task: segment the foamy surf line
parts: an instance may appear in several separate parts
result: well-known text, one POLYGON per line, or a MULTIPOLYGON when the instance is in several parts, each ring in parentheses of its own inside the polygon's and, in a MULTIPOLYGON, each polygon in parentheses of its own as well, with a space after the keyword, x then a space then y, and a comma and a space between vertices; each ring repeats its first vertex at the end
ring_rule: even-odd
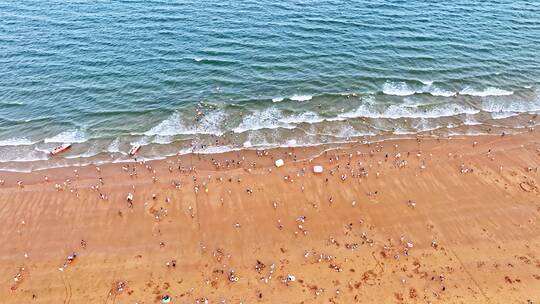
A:
MULTIPOLYGON (((403 97, 410 96, 417 94, 427 94, 438 97, 453 97, 459 95, 466 95, 479 97, 498 96, 509 96, 515 93, 513 90, 498 88, 493 86, 489 86, 484 88, 474 88, 470 86, 466 86, 461 88, 449 87, 443 83, 433 81, 419 80, 420 84, 415 84, 403 81, 404 82, 385 82, 380 89, 380 91, 375 91, 385 95, 394 96, 399 96, 403 97)), ((337 95, 350 97, 363 96, 367 96, 374 93, 364 92, 356 92, 352 91, 347 93, 335 93, 329 92, 321 95, 297 94, 287 97, 277 96, 270 99, 275 103, 287 100, 296 101, 307 101, 324 96, 330 96, 337 95)), ((522 89, 531 89, 533 86, 526 86, 522 89)))
POLYGON ((293 95, 289 97, 275 97, 271 99, 273 103, 276 103, 281 102, 285 100, 288 100, 302 102, 308 101, 313 99, 315 97, 312 95, 293 95))
POLYGON ((0 146, 22 146, 35 144, 36 142, 31 141, 28 139, 24 137, 15 137, 8 139, 4 140, 0 140, 0 146))
POLYGON ((314 97, 311 95, 294 95, 290 97, 291 100, 296 101, 308 101, 312 99, 314 97))
MULTIPOLYGON (((33 170, 37 167, 31 164, 36 164, 40 169, 51 166, 64 167, 74 165, 78 166, 99 163, 129 162, 134 160, 125 153, 111 152, 109 150, 118 151, 119 140, 115 139, 112 143, 106 145, 106 150, 92 150, 91 146, 88 151, 80 150, 74 154, 67 152, 66 156, 51 157, 47 151, 36 147, 32 155, 20 155, 15 158, 7 160, 0 160, 0 170, 5 169, 14 170, 19 167, 23 170, 28 170, 29 165, 33 170)), ((141 152, 137 156, 137 160, 155 160, 177 155, 183 155, 187 153, 202 154, 216 154, 242 150, 244 149, 253 150, 293 147, 308 147, 316 145, 357 142, 361 140, 383 138, 387 138, 391 134, 369 132, 360 134, 337 136, 336 140, 312 141, 304 141, 300 143, 295 140, 289 140, 285 143, 277 143, 267 142, 254 144, 249 141, 232 145, 218 146, 209 145, 188 147, 176 149, 177 152, 163 153, 155 153, 155 143, 138 141, 143 147, 141 152)), ((407 135, 422 134, 434 136, 457 135, 471 135, 490 134, 482 131, 467 129, 455 132, 456 127, 483 125, 468 115, 466 120, 460 124, 454 124, 427 126, 421 130, 411 131, 402 131, 395 129, 391 135, 399 137, 407 135), (429 132, 440 128, 443 133, 436 135, 429 132)), ((506 133, 521 132, 527 128, 517 128, 501 125, 492 125, 500 129, 504 129, 506 133)), ((316 137, 325 135, 320 133, 311 134, 305 134, 316 137)), ((174 143, 169 146, 173 147, 174 143)))
MULTIPOLYGON (((172 157, 195 155, 216 155, 234 152, 268 150, 294 148, 322 148, 318 153, 323 153, 326 151, 337 150, 345 148, 351 144, 368 144, 390 142, 398 140, 412 140, 418 138, 412 134, 394 134, 390 135, 366 135, 356 139, 314 143, 301 143, 299 144, 295 141, 290 141, 285 144, 275 144, 247 146, 240 147, 226 146, 214 146, 201 149, 186 148, 180 149, 177 153, 150 157, 146 156, 139 156, 135 158, 126 157, 118 158, 111 160, 98 160, 94 161, 84 157, 80 162, 72 162, 73 159, 66 158, 57 163, 49 163, 38 160, 4 163, 0 162, 0 172, 26 173, 33 172, 37 172, 50 169, 57 169, 73 167, 99 166, 110 164, 115 164, 166 160, 172 157), (26 163, 26 165, 21 164, 26 163)), ((447 136, 454 138, 466 139, 467 137, 488 136, 500 136, 499 134, 476 132, 466 132, 462 133, 454 132, 449 132, 447 136)), ((512 134, 519 134, 528 133, 528 130, 516 130, 512 134)), ((431 134, 425 133, 426 138, 438 138, 438 136, 431 134)), ((304 160, 308 160, 312 157, 310 157, 304 160)))
POLYGON ((488 88, 481 90, 477 90, 470 88, 466 88, 459 92, 460 95, 466 95, 483 97, 492 96, 507 96, 512 95, 515 93, 512 91, 506 90, 493 87, 488 87, 488 88))
POLYGON ((453 91, 439 87, 434 85, 432 81, 420 81, 424 84, 421 86, 415 86, 402 82, 386 82, 382 88, 382 93, 386 95, 399 96, 403 97, 418 94, 428 94, 439 97, 453 97, 459 95, 464 95, 481 97, 496 96, 509 96, 514 94, 514 91, 502 89, 494 87, 489 87, 482 89, 475 89, 470 87, 466 87, 458 91, 453 91))
POLYGON ((82 143, 86 141, 87 141, 87 139, 84 132, 80 130, 68 130, 60 133, 52 137, 46 138, 43 141, 46 143, 82 143))
MULTIPOLYGON (((175 112, 167 118, 155 126, 143 133, 143 135, 150 136, 162 136, 187 135, 204 134, 220 136, 225 131, 220 129, 221 124, 226 117, 225 113, 219 110, 209 112, 196 122, 190 121, 188 117, 184 116, 180 112, 175 112)), ((132 135, 141 135, 139 134, 133 133, 132 135)))

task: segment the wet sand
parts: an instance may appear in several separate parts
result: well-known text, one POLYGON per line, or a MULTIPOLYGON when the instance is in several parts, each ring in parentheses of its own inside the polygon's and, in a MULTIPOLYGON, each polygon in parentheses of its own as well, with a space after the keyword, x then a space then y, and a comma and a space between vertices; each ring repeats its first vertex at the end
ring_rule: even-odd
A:
POLYGON ((540 133, 534 131, 516 135, 388 140, 380 143, 233 152, 217 155, 190 155, 143 163, 129 163, 55 169, 30 173, 1 172, 0 199, 0 297, 2 303, 160 303, 163 295, 169 295, 174 303, 281 303, 534 303, 540 302, 540 205, 537 168, 540 163, 540 133), (313 165, 323 165, 323 174, 312 173, 313 165), (285 166, 278 168, 273 166, 276 159, 284 159, 285 166), (134 196, 131 204, 126 200, 129 192, 134 196))

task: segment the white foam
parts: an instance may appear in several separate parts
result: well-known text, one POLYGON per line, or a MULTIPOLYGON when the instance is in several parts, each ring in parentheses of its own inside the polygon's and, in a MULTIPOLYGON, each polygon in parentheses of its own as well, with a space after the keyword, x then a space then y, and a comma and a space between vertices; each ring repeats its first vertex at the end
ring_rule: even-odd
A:
POLYGON ((482 97, 491 96, 506 96, 511 95, 515 92, 493 87, 489 87, 479 91, 469 87, 465 87, 460 93, 462 95, 478 96, 482 97))
POLYGON ((433 95, 433 96, 448 97, 456 96, 458 93, 443 89, 433 86, 433 81, 420 80, 425 86, 420 89, 414 89, 410 87, 410 86, 403 82, 386 82, 383 86, 383 93, 387 95, 404 96, 409 96, 411 95, 425 93, 433 95))
POLYGON ((119 138, 117 138, 113 141, 112 141, 110 145, 108 146, 107 151, 111 153, 117 153, 121 152, 120 149, 120 143, 119 138))
POLYGON ((273 102, 275 103, 283 101, 285 99, 282 97, 275 97, 277 98, 273 98, 272 101, 273 102))
POLYGON ((172 142, 172 140, 171 136, 164 136, 159 135, 155 136, 152 142, 152 143, 161 144, 168 144, 172 142))
POLYGON ((357 137, 362 136, 367 134, 365 133, 360 133, 353 128, 352 126, 348 125, 336 129, 332 127, 330 127, 331 132, 332 131, 333 131, 330 135, 336 138, 346 138, 357 137))
POLYGON ((263 129, 267 129, 286 128, 291 129, 295 127, 288 123, 281 121, 282 115, 281 111, 280 111, 274 107, 271 107, 264 110, 260 110, 256 111, 249 115, 244 118, 240 125, 233 129, 233 132, 237 133, 241 133, 247 131, 251 131, 263 129))
POLYGON ((403 134, 408 133, 423 132, 435 130, 441 128, 441 126, 438 122, 440 121, 427 118, 418 118, 420 119, 415 119, 411 124, 411 128, 406 128, 408 127, 403 126, 403 128, 398 127, 395 133, 396 134, 403 134))
POLYGON ((450 131, 448 132, 448 136, 471 136, 488 135, 494 135, 491 133, 487 133, 479 131, 472 130, 468 129, 466 132, 454 131, 450 131))
POLYGON ((477 121, 472 115, 466 115, 466 117, 463 123, 463 124, 468 126, 481 125, 482 123, 477 121))
POLYGON ((31 145, 35 143, 31 141, 24 137, 15 137, 13 138, 12 138, 4 140, 0 140, 0 146, 12 146, 31 145))
POLYGON ((457 104, 444 104, 426 109, 420 108, 422 107, 401 105, 391 105, 382 111, 376 109, 370 104, 363 104, 353 111, 340 114, 339 117, 344 118, 358 118, 362 117, 375 118, 388 118, 392 119, 405 118, 433 118, 453 116, 461 114, 475 114, 479 112, 479 110, 462 106, 457 104))
POLYGON ((393 134, 398 135, 407 135, 416 134, 419 132, 417 131, 410 131, 401 127, 396 127, 392 132, 393 134))
POLYGON ((33 150, 47 154, 50 154, 50 150, 52 149, 48 148, 42 148, 37 146, 33 148, 35 149, 33 150))
POLYGON ((341 114, 335 117, 326 118, 325 121, 333 122, 338 121, 344 121, 348 119, 349 118, 356 118, 354 117, 347 117, 348 114, 354 112, 354 111, 350 112, 347 112, 343 114, 341 114))
POLYGON ((194 132, 191 134, 203 134, 222 135, 223 133, 222 127, 224 120, 227 116, 222 112, 217 110, 212 112, 208 113, 202 118, 200 122, 195 124, 195 128, 191 127, 191 130, 194 132))
POLYGON ((238 148, 226 145, 227 146, 208 146, 204 148, 196 149, 198 148, 184 148, 179 151, 178 151, 177 155, 182 155, 194 153, 201 154, 216 154, 234 151, 238 151, 242 148, 238 148))
POLYGON ((186 128, 181 122, 179 113, 175 112, 169 117, 150 129, 143 134, 150 136, 155 135, 168 136, 172 135, 181 134, 186 128))
POLYGON ((293 95, 293 96, 289 98, 294 101, 307 101, 312 99, 314 97, 310 95, 293 95))
POLYGON ((324 121, 325 119, 321 117, 317 114, 313 112, 305 112, 300 114, 286 117, 279 118, 279 121, 288 124, 313 123, 318 123, 324 121))
POLYGON ((514 112, 501 111, 499 112, 492 112, 490 113, 493 119, 502 119, 512 117, 518 115, 518 114, 514 112))
POLYGON ((484 100, 481 104, 481 109, 487 112, 492 112, 490 113, 499 112, 508 112, 529 113, 537 111, 540 111, 540 97, 538 97, 534 100, 528 101, 506 100, 496 100, 492 99, 484 100))
POLYGON ((28 169, 22 168, 17 166, 17 168, 13 168, 5 167, 0 168, 0 171, 12 172, 16 172, 21 173, 21 172, 25 173, 29 173, 32 172, 32 169, 28 169))
POLYGON ((46 143, 81 143, 86 141, 85 134, 80 130, 69 130, 60 133, 52 137, 48 138, 47 138, 43 141, 46 143))
POLYGON ((220 111, 213 111, 202 117, 200 121, 189 122, 188 120, 181 117, 180 113, 176 112, 166 119, 143 134, 149 136, 157 135, 162 136, 171 136, 183 134, 187 135, 200 134, 222 135, 224 133, 220 128, 224 119, 224 114, 220 111))
POLYGON ((455 96, 457 95, 455 94, 457 93, 453 92, 438 88, 433 88, 429 93, 434 96, 450 97, 455 96))
POLYGON ((434 81, 428 80, 418 80, 424 84, 429 86, 433 84, 434 81))
POLYGON ((420 92, 414 91, 416 90, 410 88, 406 83, 402 82, 396 82, 398 83, 390 82, 386 82, 383 86, 383 93, 387 95, 403 96, 407 96, 412 95, 416 93, 422 93, 420 92))
POLYGON ((286 145, 292 147, 297 146, 298 142, 297 144, 297 140, 293 139, 289 139, 291 140, 287 140, 286 145))
POLYGON ((148 145, 149 143, 149 138, 145 136, 146 137, 142 137, 135 141, 130 143, 131 146, 136 146, 140 145, 141 146, 148 145))
POLYGON ((247 116, 239 126, 233 129, 234 133, 239 133, 252 130, 251 131, 263 129, 269 129, 284 128, 291 129, 295 127, 296 125, 304 123, 313 124, 322 122, 328 119, 321 117, 317 114, 311 111, 284 117, 282 112, 275 108, 269 108, 265 110, 256 112, 249 116, 247 116))
POLYGON ((201 61, 205 59, 199 57, 195 57, 194 59, 196 62, 200 62, 201 61))
POLYGON ((64 156, 64 158, 71 159, 85 158, 89 158, 95 156, 99 154, 99 151, 93 150, 95 149, 91 149, 81 154, 70 155, 64 156))
POLYGON ((18 151, 12 151, 12 153, 1 153, 0 158, 0 163, 9 162, 30 162, 34 161, 47 160, 48 158, 47 153, 44 153, 36 150, 32 150, 32 151, 25 153, 21 153, 18 151))

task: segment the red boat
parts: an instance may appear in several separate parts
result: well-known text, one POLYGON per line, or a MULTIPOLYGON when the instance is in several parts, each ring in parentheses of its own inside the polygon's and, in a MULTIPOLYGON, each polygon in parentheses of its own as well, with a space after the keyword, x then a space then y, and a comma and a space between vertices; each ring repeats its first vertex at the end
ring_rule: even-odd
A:
POLYGON ((135 145, 137 146, 133 146, 129 152, 129 154, 130 156, 134 156, 139 151, 141 147, 141 145, 135 145))
POLYGON ((56 155, 65 151, 71 148, 71 144, 62 144, 62 145, 55 148, 49 153, 52 155, 56 155))

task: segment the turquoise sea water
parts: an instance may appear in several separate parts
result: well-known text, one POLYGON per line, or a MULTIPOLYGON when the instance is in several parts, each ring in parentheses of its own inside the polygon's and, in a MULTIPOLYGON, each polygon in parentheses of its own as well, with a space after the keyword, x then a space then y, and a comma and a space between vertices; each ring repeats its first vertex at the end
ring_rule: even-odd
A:
POLYGON ((29 168, 127 159, 126 153, 132 145, 143 144, 142 157, 153 158, 191 151, 209 152, 246 147, 269 147, 279 145, 300 145, 357 140, 366 135, 431 133, 438 134, 468 134, 520 130, 535 124, 540 105, 540 1, 265 1, 136 1, 3 1, 0 7, 0 169, 29 168), (59 157, 51 157, 46 152, 63 142, 75 143, 70 151, 59 157))

